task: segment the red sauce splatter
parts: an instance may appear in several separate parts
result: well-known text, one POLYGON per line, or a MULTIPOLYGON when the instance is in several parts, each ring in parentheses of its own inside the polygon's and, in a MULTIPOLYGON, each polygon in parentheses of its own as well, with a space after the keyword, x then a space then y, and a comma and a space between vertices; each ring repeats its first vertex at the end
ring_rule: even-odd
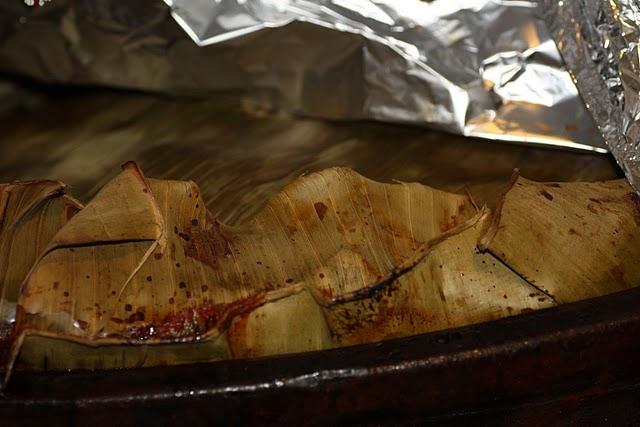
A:
POLYGON ((175 313, 166 315, 162 318, 151 319, 143 325, 139 324, 144 318, 144 313, 135 313, 137 324, 131 325, 126 333, 127 338, 139 340, 158 339, 167 340, 185 338, 197 339, 198 337, 215 328, 221 330, 229 326, 231 320, 235 317, 249 312, 262 305, 266 302, 264 294, 260 293, 228 304, 215 304, 207 303, 194 308, 186 308, 175 313))

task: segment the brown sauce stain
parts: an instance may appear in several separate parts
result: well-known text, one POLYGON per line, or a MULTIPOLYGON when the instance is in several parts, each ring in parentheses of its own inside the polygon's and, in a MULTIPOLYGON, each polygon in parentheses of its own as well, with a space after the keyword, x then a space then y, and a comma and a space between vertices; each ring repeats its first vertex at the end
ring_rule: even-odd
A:
POLYGON ((88 322, 78 319, 76 319, 74 323, 76 326, 83 330, 87 330, 89 325, 88 322))
POLYGON ((540 191, 540 194, 546 198, 547 200, 552 201, 554 199, 553 195, 548 192, 544 189, 540 191))
POLYGON ((615 266, 608 271, 617 283, 622 284, 626 286, 626 282, 624 276, 624 270, 619 266, 615 266))
POLYGON ((229 330, 227 338, 229 345, 229 349, 233 359, 251 357, 255 355, 255 349, 247 345, 248 344, 246 339, 248 322, 248 314, 243 314, 236 317, 229 330))
MULTIPOLYGON (((231 244, 233 237, 218 220, 214 220, 213 224, 206 228, 191 224, 187 228, 185 234, 189 235, 190 239, 184 239, 186 242, 185 251, 185 255, 198 260, 214 268, 218 268, 218 259, 232 255, 231 244)), ((180 233, 181 238, 183 233, 180 233)))
POLYGON ((333 298, 333 293, 331 287, 322 287, 320 290, 323 296, 329 300, 333 298))
POLYGON ((323 220, 326 214, 328 209, 326 205, 324 203, 320 202, 315 202, 314 205, 315 210, 318 217, 321 221, 323 220))
POLYGON ((640 196, 634 192, 629 192, 625 197, 626 200, 628 200, 632 207, 633 217, 636 224, 636 225, 640 227, 640 196))
POLYGON ((141 322, 145 320, 145 315, 144 313, 140 311, 136 311, 136 312, 130 315, 126 322, 128 323, 141 322))
POLYGON ((448 221, 446 220, 440 223, 440 230, 441 232, 445 232, 450 230, 458 226, 459 224, 459 216, 457 215, 452 215, 448 221))
POLYGON ((582 236, 581 233, 580 233, 573 228, 570 228, 568 231, 569 234, 571 235, 582 236))
MULTIPOLYGON (((236 317, 250 312, 266 302, 265 296, 262 292, 246 298, 240 299, 227 304, 217 304, 205 303, 197 307, 183 309, 173 314, 168 314, 161 318, 150 319, 142 325, 132 325, 125 334, 127 338, 138 340, 158 339, 162 340, 185 339, 183 338, 197 339, 202 335, 213 329, 223 330, 229 327, 232 319, 236 317)), ((144 321, 144 313, 137 311, 135 321, 144 321)))

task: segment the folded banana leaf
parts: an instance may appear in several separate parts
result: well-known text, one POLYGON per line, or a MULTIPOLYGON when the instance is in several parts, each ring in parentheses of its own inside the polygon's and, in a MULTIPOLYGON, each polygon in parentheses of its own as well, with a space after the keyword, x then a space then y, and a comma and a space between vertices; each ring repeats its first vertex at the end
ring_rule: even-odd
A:
POLYGON ((280 191, 251 219, 234 227, 222 224, 209 213, 194 182, 147 179, 134 163, 129 163, 84 208, 65 194, 61 183, 39 182, 1 186, 3 205, 14 206, 2 217, 2 307, 16 306, 14 319, 6 316, 0 351, 6 379, 15 363, 22 369, 100 369, 198 362, 315 350, 374 341, 480 322, 630 287, 639 283, 633 257, 638 253, 637 202, 624 182, 540 184, 520 179, 508 191, 496 216, 476 207, 470 196, 446 193, 420 184, 373 182, 346 168, 332 168, 300 177, 280 191), (592 265, 584 271, 571 269, 558 253, 588 260, 592 265), (15 187, 30 195, 23 204, 16 204, 15 187), (26 239, 16 240, 15 223, 23 224, 26 239), (27 221, 24 213, 25 209, 44 219, 27 221), (607 215, 586 216, 593 208, 607 215), (585 282, 589 293, 579 286, 586 276, 593 279, 585 282), (609 257, 607 263, 597 263, 601 256, 609 257), (16 271, 7 276, 7 265, 16 271))
POLYGON ((508 192, 500 203, 492 225, 480 242, 480 246, 486 249, 527 280, 562 303, 590 298, 640 285, 640 198, 625 180, 618 180, 589 183, 539 183, 527 180, 515 174, 508 192))
POLYGON ((80 203, 64 194, 64 184, 57 181, 35 181, 0 185, 0 362, 4 365, 10 362, 9 346, 14 339, 13 327, 16 317, 16 311, 21 285, 35 261, 57 231, 73 217, 83 207, 80 203))
MULTIPOLYGON (((324 305, 356 298, 362 291, 382 285, 416 264, 438 240, 455 231, 477 211, 468 196, 449 194, 416 184, 380 184, 367 180, 347 169, 330 169, 303 177, 286 187, 251 220, 237 227, 228 227, 211 217, 200 197, 197 186, 191 182, 147 180, 133 163, 125 165, 122 173, 106 185, 87 206, 53 236, 36 261, 23 287, 15 327, 12 356, 14 360, 24 336, 43 336, 96 346, 101 345, 191 342, 217 338, 227 330, 232 319, 268 303, 304 292, 311 296, 316 304, 324 305)), ((47 366, 56 366, 56 358, 47 357, 47 366)))

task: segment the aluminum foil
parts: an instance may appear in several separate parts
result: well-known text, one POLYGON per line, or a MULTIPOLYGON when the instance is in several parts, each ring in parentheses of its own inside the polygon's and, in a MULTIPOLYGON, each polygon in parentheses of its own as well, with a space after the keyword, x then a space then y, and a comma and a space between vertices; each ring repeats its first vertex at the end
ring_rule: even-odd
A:
POLYGON ((137 2, 53 0, 42 7, 28 8, 16 0, 0 3, 0 67, 6 71, 20 73, 51 82, 107 85, 180 94, 210 96, 214 90, 244 90, 257 104, 308 116, 332 119, 372 119, 429 126, 468 136, 605 152, 605 145, 581 99, 542 20, 537 17, 535 2, 528 0, 436 0, 429 3, 417 0, 164 0, 142 0, 137 2))
POLYGON ((640 3, 633 0, 613 0, 605 1, 583 0, 544 0, 541 4, 545 19, 592 115, 612 152, 636 191, 640 191, 640 59, 638 49, 640 41, 640 3))

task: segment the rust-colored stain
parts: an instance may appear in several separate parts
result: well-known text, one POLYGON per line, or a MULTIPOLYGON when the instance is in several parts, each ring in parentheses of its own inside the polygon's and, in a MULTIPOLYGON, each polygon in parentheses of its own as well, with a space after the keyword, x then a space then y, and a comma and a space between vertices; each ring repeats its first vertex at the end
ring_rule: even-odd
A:
POLYGON ((74 323, 76 326, 83 330, 87 330, 89 326, 89 323, 83 320, 77 319, 76 319, 74 323))
POLYGON ((232 234, 218 221, 214 220, 210 226, 204 229, 196 222, 194 226, 193 220, 186 228, 186 232, 178 234, 186 241, 185 250, 185 255, 198 260, 214 268, 218 267, 218 260, 222 257, 230 256, 232 253, 232 249, 231 245, 233 238, 232 234))
POLYGON ((449 220, 444 222, 440 223, 440 230, 441 232, 445 232, 450 230, 458 226, 459 224, 459 219, 457 215, 452 215, 449 220))
POLYGON ((333 297, 333 293, 331 288, 329 287, 322 287, 321 290, 322 295, 326 298, 328 299, 332 299, 333 297))
POLYGON ((233 358, 253 357, 256 353, 256 349, 249 346, 246 339, 249 313, 245 313, 235 317, 227 335, 227 339, 229 344, 229 350, 233 358))
POLYGON ((620 266, 616 266, 612 268, 609 271, 611 275, 618 283, 622 283, 625 284, 624 271, 620 266))
POLYGON ((451 215, 448 220, 443 221, 440 225, 441 232, 445 232, 450 230, 458 226, 462 223, 461 218, 466 218, 468 215, 468 207, 466 204, 462 204, 457 207, 457 212, 455 215, 451 215))
POLYGON ((326 205, 324 203, 320 202, 315 202, 314 205, 315 210, 318 217, 321 221, 323 220, 326 214, 328 209, 326 205))
POLYGON ((636 225, 640 226, 640 196, 634 192, 629 192, 626 197, 629 201, 633 207, 633 214, 636 225))
POLYGON ((140 321, 144 321, 145 317, 145 314, 141 311, 136 311, 135 313, 131 314, 127 320, 127 323, 132 323, 140 321))
POLYGON ((226 304, 216 304, 208 303, 195 307, 182 309, 173 314, 168 314, 163 317, 146 320, 143 313, 139 311, 134 314, 137 318, 130 318, 132 325, 124 332, 124 336, 129 339, 144 341, 150 339, 160 340, 191 339, 197 339, 208 332, 214 329, 220 330, 228 327, 231 320, 235 317, 252 311, 266 302, 264 293, 260 293, 226 304))
POLYGON ((573 228, 569 228, 568 233, 571 235, 582 236, 581 233, 580 233, 573 228))

